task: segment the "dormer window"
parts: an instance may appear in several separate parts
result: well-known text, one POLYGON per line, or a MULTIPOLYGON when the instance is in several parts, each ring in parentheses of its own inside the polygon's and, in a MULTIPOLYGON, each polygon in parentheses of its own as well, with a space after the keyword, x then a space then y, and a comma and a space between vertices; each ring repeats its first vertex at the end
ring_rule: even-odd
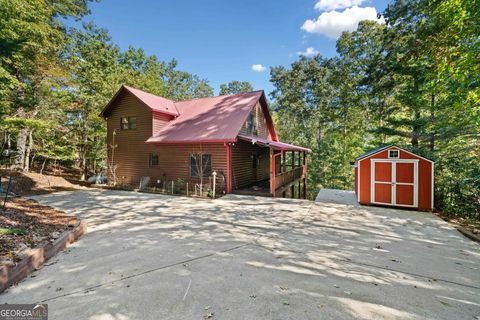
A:
POLYGON ((121 129, 124 130, 131 130, 136 129, 136 117, 122 117, 121 120, 121 129))
POLYGON ((388 157, 394 159, 398 159, 399 157, 399 150, 395 149, 393 149, 388 151, 388 157))

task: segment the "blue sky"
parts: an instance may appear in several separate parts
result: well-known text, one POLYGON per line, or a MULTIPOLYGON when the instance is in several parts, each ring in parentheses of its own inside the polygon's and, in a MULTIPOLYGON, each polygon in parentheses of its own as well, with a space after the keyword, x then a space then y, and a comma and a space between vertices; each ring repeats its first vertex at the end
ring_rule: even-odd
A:
POLYGON ((327 57, 335 56, 335 38, 343 29, 354 28, 359 19, 375 17, 377 12, 383 12, 389 0, 245 0, 239 1, 217 0, 190 1, 118 0, 103 0, 90 5, 92 14, 84 18, 108 30, 114 42, 124 49, 131 45, 142 48, 150 55, 154 54, 162 60, 178 59, 179 69, 194 73, 208 80, 217 94, 220 84, 235 80, 248 81, 252 83, 255 89, 264 89, 268 94, 273 88, 270 79, 269 70, 270 66, 287 65, 298 58, 298 52, 314 53, 318 52, 327 57))

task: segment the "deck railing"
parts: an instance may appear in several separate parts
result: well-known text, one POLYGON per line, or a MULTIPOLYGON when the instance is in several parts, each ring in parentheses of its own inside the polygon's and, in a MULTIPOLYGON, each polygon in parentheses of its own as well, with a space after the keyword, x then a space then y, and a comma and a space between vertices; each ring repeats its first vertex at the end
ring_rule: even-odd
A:
POLYGON ((284 172, 279 173, 275 175, 275 190, 292 182, 296 180, 301 178, 303 176, 304 168, 305 167, 301 166, 293 169, 288 170, 284 172))

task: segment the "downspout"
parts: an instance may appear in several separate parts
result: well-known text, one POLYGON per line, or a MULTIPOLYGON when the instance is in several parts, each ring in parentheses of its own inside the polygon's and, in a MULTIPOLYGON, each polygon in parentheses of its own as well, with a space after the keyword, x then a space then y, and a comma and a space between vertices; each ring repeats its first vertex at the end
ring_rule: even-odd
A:
POLYGON ((231 151, 230 146, 228 143, 224 143, 225 148, 226 148, 227 166, 226 170, 227 172, 227 193, 231 193, 231 151))

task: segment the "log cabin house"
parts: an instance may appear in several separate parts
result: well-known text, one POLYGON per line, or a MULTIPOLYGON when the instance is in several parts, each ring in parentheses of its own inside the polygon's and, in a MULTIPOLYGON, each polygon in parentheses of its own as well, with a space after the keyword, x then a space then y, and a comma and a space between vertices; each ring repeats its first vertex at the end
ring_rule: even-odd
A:
POLYGON ((107 121, 108 167, 109 183, 124 185, 137 186, 143 181, 147 181, 151 186, 160 185, 165 181, 175 181, 180 180, 190 185, 211 183, 212 174, 216 173, 217 193, 233 193, 279 197, 291 197, 306 198, 307 182, 307 155, 310 149, 285 143, 279 141, 263 90, 223 96, 210 97, 183 101, 174 101, 123 85, 102 111, 101 116, 107 121))

